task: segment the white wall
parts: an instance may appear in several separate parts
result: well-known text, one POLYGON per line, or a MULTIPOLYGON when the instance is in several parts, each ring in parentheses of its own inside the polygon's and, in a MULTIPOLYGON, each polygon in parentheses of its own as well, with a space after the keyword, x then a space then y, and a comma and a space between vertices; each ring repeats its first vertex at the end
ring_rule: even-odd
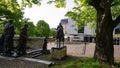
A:
POLYGON ((68 19, 68 23, 67 32, 69 34, 78 34, 78 30, 75 24, 76 24, 76 22, 71 20, 72 19, 68 19))
POLYGON ((88 23, 84 28, 84 34, 91 35, 95 34, 95 29, 94 29, 90 27, 90 23, 88 23))

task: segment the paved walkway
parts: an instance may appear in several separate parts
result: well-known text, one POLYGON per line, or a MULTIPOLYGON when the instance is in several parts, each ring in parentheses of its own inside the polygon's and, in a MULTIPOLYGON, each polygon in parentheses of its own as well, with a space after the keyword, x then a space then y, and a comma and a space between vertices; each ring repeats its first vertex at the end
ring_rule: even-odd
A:
MULTIPOLYGON (((93 57, 95 48, 95 44, 93 43, 87 43, 85 52, 84 54, 84 50, 85 44, 83 43, 79 44, 65 44, 67 47, 67 54, 72 56, 81 57, 93 57)), ((114 45, 114 56, 116 61, 120 61, 120 45, 114 45)), ((54 43, 50 43, 49 45, 48 43, 48 48, 50 49, 52 49, 50 48, 54 46, 54 48, 56 44, 54 43)))
MULTIPOLYGON (((18 59, 12 58, 8 57, 10 58, 6 57, 2 57, 1 55, 0 60, 0 68, 44 68, 48 67, 42 64, 37 62, 41 62, 41 61, 35 60, 31 59, 33 60, 32 61, 38 61, 36 62, 30 62, 32 60, 29 59, 27 57, 27 60, 31 60, 29 61, 24 60, 20 60, 23 58, 18 59)), ((95 46, 95 44, 93 43, 88 43, 86 46, 86 48, 85 55, 83 51, 84 47, 85 44, 80 43, 78 44, 65 44, 67 47, 67 54, 72 56, 81 57, 93 57, 95 46)), ((120 45, 116 46, 118 45, 114 46, 114 52, 115 60, 120 61, 120 45)), ((49 43, 48 46, 49 50, 50 49, 57 44, 53 43, 49 43)), ((67 59, 70 60, 70 59, 71 58, 67 59)), ((42 63, 43 62, 44 62, 43 60, 42 63)))

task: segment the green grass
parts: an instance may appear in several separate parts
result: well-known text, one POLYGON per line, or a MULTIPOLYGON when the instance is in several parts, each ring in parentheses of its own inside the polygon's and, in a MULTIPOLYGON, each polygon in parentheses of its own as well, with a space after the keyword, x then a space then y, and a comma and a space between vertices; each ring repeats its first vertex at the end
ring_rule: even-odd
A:
POLYGON ((115 66, 116 68, 120 68, 120 62, 115 62, 115 66))
MULTIPOLYGON (((83 58, 76 61, 72 61, 74 60, 68 62, 64 64, 58 64, 51 67, 52 68, 111 68, 106 64, 104 64, 100 65, 100 63, 96 61, 92 58, 83 58)), ((120 68, 120 61, 119 63, 115 63, 115 67, 113 68, 120 68)))

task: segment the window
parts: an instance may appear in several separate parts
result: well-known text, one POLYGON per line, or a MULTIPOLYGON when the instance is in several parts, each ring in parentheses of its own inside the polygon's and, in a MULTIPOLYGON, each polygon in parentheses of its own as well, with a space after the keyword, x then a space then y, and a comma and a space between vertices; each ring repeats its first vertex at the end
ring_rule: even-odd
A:
POLYGON ((115 34, 120 34, 120 29, 115 29, 115 34))
POLYGON ((84 26, 80 26, 79 28, 78 26, 78 33, 84 33, 84 26))

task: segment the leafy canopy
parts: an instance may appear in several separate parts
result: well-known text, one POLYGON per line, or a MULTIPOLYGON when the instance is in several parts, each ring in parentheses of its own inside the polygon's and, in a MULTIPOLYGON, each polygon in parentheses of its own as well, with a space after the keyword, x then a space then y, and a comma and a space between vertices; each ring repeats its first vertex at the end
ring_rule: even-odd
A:
MULTIPOLYGON (((88 5, 94 1, 96 0, 74 0, 74 5, 75 5, 73 9, 72 10, 67 12, 65 16, 67 16, 72 19, 76 21, 79 28, 80 25, 85 25, 86 23, 90 23, 94 26, 96 23, 96 11, 92 6, 88 5)), ((111 10, 113 21, 119 14, 120 16, 120 11, 119 13, 120 9, 120 0, 113 0, 113 3, 111 5, 111 10)), ((58 7, 64 7, 67 5, 63 3, 66 3, 66 0, 62 0, 58 1, 59 0, 54 0, 53 2, 53 0, 49 2, 54 3, 58 5, 60 6, 58 7), (62 3, 64 4, 61 4, 62 3)))
POLYGON ((35 35, 36 33, 35 28, 35 24, 34 26, 33 22, 28 22, 28 36, 32 37, 37 35, 35 35))
POLYGON ((39 20, 36 27, 37 35, 37 36, 44 37, 49 37, 50 35, 50 28, 48 24, 43 20, 39 20))
POLYGON ((0 0, 0 16, 5 16, 5 19, 0 18, 0 27, 1 25, 0 30, 2 31, 4 27, 4 26, 7 22, 7 19, 13 19, 14 20, 13 24, 15 25, 17 35, 19 32, 19 31, 23 24, 25 24, 25 22, 23 18, 24 11, 23 13, 22 9, 23 11, 28 5, 28 7, 32 7, 33 4, 40 5, 40 2, 42 1, 38 0, 0 0))

